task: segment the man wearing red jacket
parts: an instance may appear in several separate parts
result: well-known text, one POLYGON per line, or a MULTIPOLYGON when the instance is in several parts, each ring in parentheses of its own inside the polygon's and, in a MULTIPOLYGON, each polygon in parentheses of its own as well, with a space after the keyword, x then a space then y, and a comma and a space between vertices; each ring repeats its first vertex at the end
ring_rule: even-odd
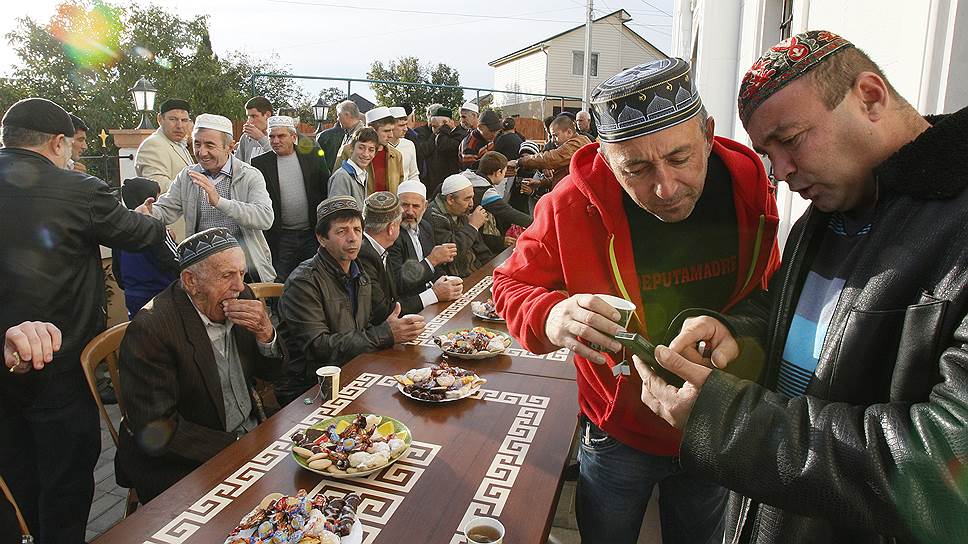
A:
POLYGON ((498 312, 505 316, 510 332, 529 350, 542 354, 564 347, 574 351, 579 393, 581 450, 576 509, 582 542, 635 543, 653 487, 658 485, 664 543, 722 542, 725 490, 682 471, 677 459, 681 434, 640 402, 641 381, 624 361, 632 359, 610 335, 623 330, 618 312, 593 294, 610 294, 634 303, 636 310, 627 328, 658 343, 667 339, 666 329, 680 311, 705 306, 725 311, 754 291, 761 290, 780 263, 775 237, 778 219, 772 188, 757 154, 737 142, 713 136, 714 123, 704 110, 686 60, 665 59, 628 69, 604 82, 592 93, 592 104, 602 143, 586 145, 573 156, 569 175, 536 206, 534 224, 519 238, 515 253, 494 273, 494 294, 498 312), (605 353, 592 349, 592 343, 605 348, 605 353))

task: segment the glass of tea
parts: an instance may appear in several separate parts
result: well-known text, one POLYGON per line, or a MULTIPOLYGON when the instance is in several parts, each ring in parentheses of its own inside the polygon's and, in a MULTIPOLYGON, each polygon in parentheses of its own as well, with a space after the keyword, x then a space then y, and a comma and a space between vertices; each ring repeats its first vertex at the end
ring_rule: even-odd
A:
POLYGON ((496 519, 487 517, 474 517, 466 524, 464 533, 470 543, 475 544, 502 544, 505 533, 505 529, 501 522, 496 519))

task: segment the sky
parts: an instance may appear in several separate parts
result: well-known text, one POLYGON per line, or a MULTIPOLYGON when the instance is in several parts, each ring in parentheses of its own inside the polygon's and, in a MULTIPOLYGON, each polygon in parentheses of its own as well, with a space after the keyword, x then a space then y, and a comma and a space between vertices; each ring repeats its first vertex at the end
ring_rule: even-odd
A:
MULTIPOLYGON (((182 0, 151 1, 185 17, 210 14, 210 36, 215 53, 240 50, 262 58, 270 58, 273 54, 295 74, 363 78, 374 60, 386 62, 405 56, 415 56, 425 63, 444 63, 458 70, 462 85, 486 88, 493 87, 493 70, 487 62, 584 23, 586 2, 579 0, 493 0, 472 2, 467 0, 415 0, 392 3, 382 0, 213 0, 205 2, 182 0)), ((664 53, 670 51, 673 0, 595 0, 595 18, 620 9, 628 10, 632 18, 628 25, 664 53)), ((16 27, 16 18, 28 16, 39 22, 47 22, 53 14, 58 0, 34 0, 28 3, 8 4, 0 23, 0 37, 16 27)), ((0 73, 7 74, 18 59, 9 47, 0 47, 0 73)), ((334 85, 343 88, 345 83, 304 83, 310 95, 321 87, 334 85)), ((372 98, 372 93, 362 84, 354 84, 353 91, 372 98)))

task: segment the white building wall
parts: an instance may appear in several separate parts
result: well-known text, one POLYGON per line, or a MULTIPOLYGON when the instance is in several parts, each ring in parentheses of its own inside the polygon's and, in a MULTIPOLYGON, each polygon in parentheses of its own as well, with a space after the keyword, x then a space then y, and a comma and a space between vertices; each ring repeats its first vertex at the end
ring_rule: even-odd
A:
MULTIPOLYGON (((592 53, 598 53, 598 75, 590 79, 591 89, 622 70, 636 65, 666 57, 662 53, 633 36, 631 31, 622 24, 621 19, 616 15, 594 23, 592 31, 592 53)), ((573 74, 573 51, 584 51, 585 43, 585 29, 583 28, 567 33, 549 42, 548 55, 547 89, 548 94, 581 97, 583 90, 583 76, 573 74)))
POLYGON ((494 70, 494 89, 510 91, 507 93, 495 93, 494 100, 494 105, 499 107, 522 102, 529 102, 535 100, 535 97, 516 95, 512 92, 524 92, 545 94, 546 84, 545 76, 547 68, 547 53, 539 50, 498 66, 494 70))

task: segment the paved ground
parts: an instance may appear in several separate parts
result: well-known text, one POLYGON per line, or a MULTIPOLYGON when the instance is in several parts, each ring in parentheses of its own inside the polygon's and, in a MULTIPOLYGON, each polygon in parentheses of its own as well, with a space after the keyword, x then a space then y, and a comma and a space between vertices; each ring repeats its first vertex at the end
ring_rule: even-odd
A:
MULTIPOLYGON (((109 432, 102 422, 101 438, 102 444, 102 452, 95 470, 96 491, 89 518, 86 537, 90 541, 122 519, 127 490, 116 485, 114 474, 114 460, 116 449, 109 432)), ((576 544, 580 543, 574 511, 575 482, 565 482, 560 497, 548 544, 576 544)), ((660 544, 661 540, 655 495, 649 507, 638 544, 660 544)), ((114 421, 120 421, 117 405, 110 405, 106 408, 114 421)))

